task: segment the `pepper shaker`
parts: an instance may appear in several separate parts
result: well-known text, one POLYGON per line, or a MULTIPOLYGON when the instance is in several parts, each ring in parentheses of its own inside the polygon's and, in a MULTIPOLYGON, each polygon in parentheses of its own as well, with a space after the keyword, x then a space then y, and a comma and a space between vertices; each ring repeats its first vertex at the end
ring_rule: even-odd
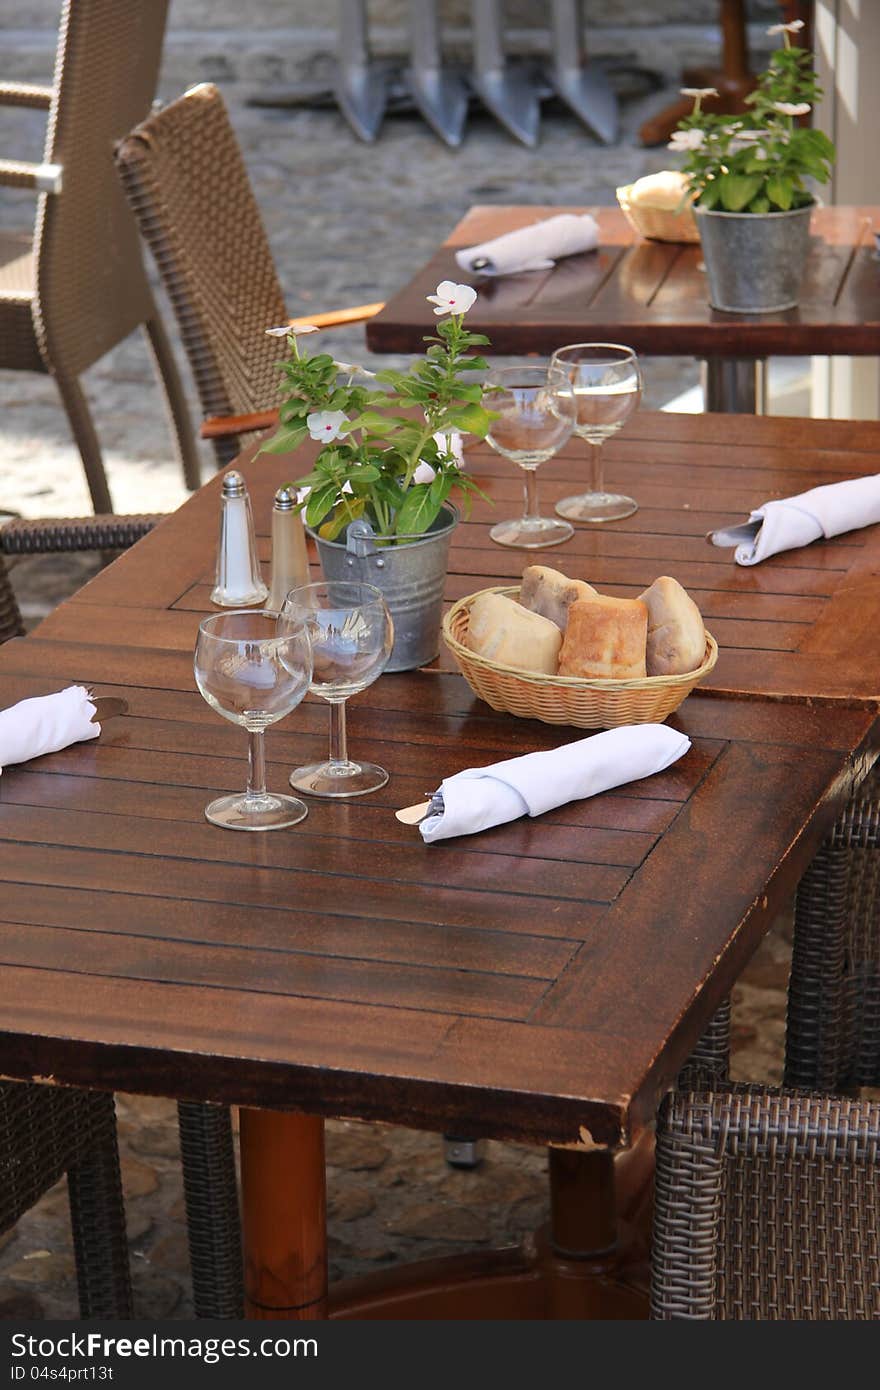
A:
POLYGON ((243 607, 264 603, 269 591, 261 579, 250 500, 242 475, 233 469, 224 476, 221 495, 221 510, 215 586, 210 597, 214 604, 227 607, 243 607))
POLYGON ((272 555, 271 586, 266 608, 279 613, 289 592, 293 589, 308 584, 310 579, 305 533, 300 512, 296 508, 296 495, 287 487, 282 487, 275 494, 272 513, 272 555))

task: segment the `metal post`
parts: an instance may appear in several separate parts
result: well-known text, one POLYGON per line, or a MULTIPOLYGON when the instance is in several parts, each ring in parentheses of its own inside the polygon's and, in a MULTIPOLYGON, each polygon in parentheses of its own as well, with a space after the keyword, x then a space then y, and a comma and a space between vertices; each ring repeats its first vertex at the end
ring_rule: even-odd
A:
POLYGON ((764 359, 711 357, 704 360, 701 370, 705 411, 753 414, 763 414, 765 410, 765 391, 766 363, 764 359))
POLYGON ((338 65, 336 91, 338 103, 350 125, 363 141, 372 142, 376 139, 383 119, 387 103, 387 75, 371 61, 368 44, 366 0, 339 0, 338 13, 338 65))
POLYGON ((472 15, 474 58, 472 85, 484 104, 514 137, 529 147, 536 147, 541 113, 533 74, 520 69, 510 69, 506 63, 501 36, 502 14, 502 0, 473 0, 472 15))
POLYGON ((587 61, 584 39, 583 0, 552 0, 553 42, 553 62, 548 77, 557 94, 599 140, 606 144, 613 143, 617 136, 619 123, 617 98, 604 72, 594 64, 587 61))
POLYGON ((436 0, 410 0, 410 34, 411 62, 405 75, 412 97, 427 122, 439 137, 450 147, 456 147, 461 143, 468 107, 468 89, 463 79, 456 73, 443 70, 440 30, 436 0))

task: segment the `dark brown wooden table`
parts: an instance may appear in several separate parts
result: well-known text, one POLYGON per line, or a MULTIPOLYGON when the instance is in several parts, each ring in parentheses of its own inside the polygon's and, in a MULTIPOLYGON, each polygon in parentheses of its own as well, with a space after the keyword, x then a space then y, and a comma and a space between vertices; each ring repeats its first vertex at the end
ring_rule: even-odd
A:
POLYGON ((468 327, 489 336, 494 354, 548 354, 565 343, 584 341, 624 342, 643 355, 693 355, 705 362, 707 409, 753 413, 760 407, 760 372, 755 368, 771 355, 875 355, 880 337, 880 262, 874 248, 873 227, 880 227, 880 210, 869 206, 820 208, 813 213, 811 246, 799 308, 775 315, 736 315, 710 309, 700 247, 639 240, 617 208, 589 209, 599 217, 600 243, 597 252, 561 259, 552 270, 494 279, 463 273, 455 261, 454 251, 562 211, 584 212, 584 207, 477 205, 470 210, 435 254, 367 326, 367 345, 376 352, 418 352, 435 319, 425 298, 443 278, 473 284, 479 297, 468 315, 468 327))
MULTIPOLYGON (((0 704, 80 680, 129 700, 129 714, 110 723, 101 736, 0 778, 0 1074, 241 1105, 248 1308, 253 1317, 320 1317, 327 1311, 321 1116, 344 1115, 549 1145, 553 1227, 536 1251, 492 1252, 339 1287, 331 1307, 335 1316, 643 1316, 644 1250, 635 1234, 614 1248, 614 1152, 633 1143, 880 746, 875 646, 862 642, 860 623, 877 628, 879 527, 748 570, 702 545, 701 531, 765 496, 767 487, 868 471, 880 427, 807 423, 812 453, 776 421, 642 415, 608 451, 612 474, 626 465, 641 512, 554 551, 550 561, 622 593, 670 571, 697 589, 723 649, 713 690, 691 696, 672 721, 694 740, 683 762, 655 778, 457 843, 427 847, 392 816, 457 768, 560 743, 572 732, 492 713, 441 660, 433 670, 385 677, 352 703, 351 739, 393 773, 387 789, 351 805, 312 804, 308 820, 289 833, 236 837, 204 823, 203 808, 214 791, 243 784, 244 738, 210 711, 194 689, 190 655, 212 568, 219 489, 217 479, 41 625, 0 652, 0 704), (720 459, 716 430, 749 455, 759 498, 744 495, 742 463, 720 459), (831 628, 841 640, 822 642, 804 663, 798 645, 831 628), (857 688, 845 697, 836 673, 847 668, 857 688)), ((453 546, 449 597, 511 574, 516 557, 487 541, 490 508, 481 503, 453 546)), ((268 738, 270 786, 283 787, 288 768, 325 748, 327 709, 311 699, 268 738)), ((244 465, 264 532, 274 488, 299 468, 271 458, 244 465)), ((512 479, 477 449, 473 464, 501 499, 512 479)), ((568 487, 582 465, 574 454, 553 463, 552 486, 568 487)))

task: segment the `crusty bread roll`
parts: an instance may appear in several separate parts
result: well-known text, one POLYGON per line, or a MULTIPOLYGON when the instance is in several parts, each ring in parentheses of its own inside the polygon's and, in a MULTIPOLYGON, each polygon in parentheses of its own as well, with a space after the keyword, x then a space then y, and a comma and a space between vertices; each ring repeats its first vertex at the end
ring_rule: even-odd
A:
POLYGON ((597 595, 591 598, 577 601, 569 607, 568 624, 563 641, 558 670, 560 675, 602 679, 631 679, 644 678, 646 674, 646 647, 648 611, 644 602, 597 595))
POLYGON ((638 178, 628 189, 628 198, 630 206, 648 208, 672 212, 681 212, 692 199, 689 182, 685 174, 675 170, 665 170, 638 178))
POLYGON ((702 664, 705 652, 705 631, 702 617, 696 604, 679 582, 670 576, 661 576, 639 597, 648 607, 647 675, 676 675, 693 671, 702 664))
POLYGON ((526 671, 556 675, 562 636, 559 628, 547 618, 526 609, 509 597, 495 593, 485 592, 478 595, 471 607, 467 632, 464 638, 464 646, 492 661, 526 671))
POLYGON ((568 578, 552 568, 540 565, 527 566, 523 573, 519 597, 519 603, 527 609, 553 621, 563 633, 566 629, 569 605, 577 600, 592 597, 597 591, 585 581, 568 578))

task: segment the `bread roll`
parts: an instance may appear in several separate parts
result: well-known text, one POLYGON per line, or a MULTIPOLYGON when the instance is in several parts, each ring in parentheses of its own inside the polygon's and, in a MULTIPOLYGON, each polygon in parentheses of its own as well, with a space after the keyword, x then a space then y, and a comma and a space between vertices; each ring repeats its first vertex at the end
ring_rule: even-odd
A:
POLYGON ((676 675, 693 671, 702 664, 705 651, 705 631, 702 617, 696 604, 676 579, 662 575, 639 597, 648 607, 647 675, 676 675))
POLYGON ((527 609, 553 621, 563 633, 567 628, 569 606, 577 600, 592 597, 597 591, 584 581, 569 578, 549 567, 533 564, 524 570, 518 602, 527 609))
POLYGON ((577 601, 569 607, 568 624, 560 653, 559 674, 602 679, 629 679, 644 678, 646 674, 646 646, 648 611, 644 602, 596 595, 592 598, 577 601))
POLYGON ((630 206, 648 208, 672 212, 680 212, 693 200, 688 179, 681 171, 665 170, 638 178, 628 189, 628 199, 630 206))
POLYGON ((556 675, 562 637, 559 628, 548 619, 526 609, 507 596, 487 592, 478 595, 471 608, 467 632, 464 638, 464 646, 492 661, 526 671, 556 675))

